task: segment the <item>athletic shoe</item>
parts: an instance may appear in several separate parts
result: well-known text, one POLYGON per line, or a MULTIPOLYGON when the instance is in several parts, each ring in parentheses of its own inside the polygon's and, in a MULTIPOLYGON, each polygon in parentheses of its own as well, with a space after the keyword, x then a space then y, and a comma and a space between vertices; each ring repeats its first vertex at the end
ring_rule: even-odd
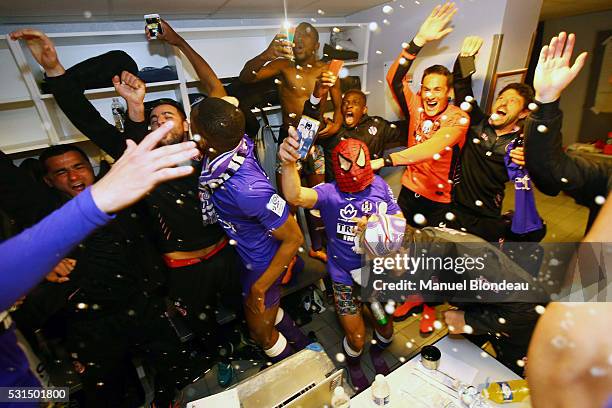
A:
POLYGON ((402 321, 410 316, 410 312, 414 310, 416 313, 416 309, 423 305, 423 298, 419 295, 411 295, 407 297, 405 302, 395 308, 393 315, 394 321, 402 321))
POLYGON ((420 333, 429 333, 433 332, 433 325, 436 319, 436 310, 426 304, 423 304, 423 309, 422 316, 420 322, 420 333))

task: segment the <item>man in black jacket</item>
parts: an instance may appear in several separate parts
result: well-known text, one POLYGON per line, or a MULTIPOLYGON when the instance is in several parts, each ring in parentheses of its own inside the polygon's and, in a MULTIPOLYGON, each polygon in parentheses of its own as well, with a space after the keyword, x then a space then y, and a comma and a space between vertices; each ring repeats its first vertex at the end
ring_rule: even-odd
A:
POLYGON ((526 165, 533 180, 539 190, 548 195, 555 196, 562 190, 575 199, 578 204, 588 207, 590 211, 587 227, 589 229, 612 188, 612 166, 608 163, 595 163, 579 157, 572 157, 565 154, 562 148, 561 128, 563 115, 559 107, 559 99, 562 92, 582 69, 587 53, 584 52, 577 57, 573 66, 568 66, 575 40, 574 35, 562 32, 552 40, 550 45, 543 48, 534 78, 535 97, 538 108, 527 118, 525 126, 525 143, 526 165), (567 46, 563 50, 567 38, 567 46))
MULTIPOLYGON (((133 60, 124 52, 114 51, 82 62, 67 70, 61 65, 52 42, 45 34, 34 30, 23 30, 14 34, 16 38, 25 37, 35 58, 45 70, 47 85, 62 110, 78 129, 112 157, 116 159, 124 152, 126 136, 138 142, 147 132, 148 125, 154 130, 170 119, 174 121, 174 127, 160 143, 173 144, 187 139, 189 126, 182 107, 173 100, 158 101, 150 115, 150 124, 145 122, 144 100, 145 84, 133 74, 138 70, 133 60), (125 133, 121 133, 104 119, 82 92, 88 88, 109 85, 111 78, 115 89, 128 102, 128 116, 125 133)), ((169 296, 186 315, 190 326, 203 341, 207 349, 216 354, 220 340, 215 338, 219 333, 215 315, 219 297, 239 299, 240 293, 236 253, 219 224, 203 226, 198 197, 198 170, 187 177, 163 183, 148 195, 145 202, 156 226, 156 235, 159 249, 169 270, 168 281, 169 296)), ((218 78, 195 52, 189 48, 187 56, 196 63, 205 89, 212 96, 224 96, 225 92, 218 78)), ((193 165, 197 168, 200 162, 194 161, 193 165)), ((172 31, 165 27, 167 35, 172 31)))
MULTIPOLYGON (((497 242, 505 237, 506 225, 500 214, 505 193, 505 185, 509 180, 505 160, 508 145, 522 135, 521 121, 529 114, 528 106, 533 100, 533 90, 527 84, 513 83, 504 87, 493 104, 491 114, 487 115, 479 108, 473 96, 471 76, 474 72, 462 72, 461 67, 465 61, 472 62, 484 41, 479 37, 466 37, 463 43, 461 51, 455 63, 453 71, 453 83, 456 104, 460 104, 462 109, 467 110, 470 116, 470 125, 467 137, 461 153, 461 177, 455 187, 452 214, 447 215, 447 226, 477 235, 490 242, 497 242)), ((514 163, 523 165, 523 148, 516 148, 511 153, 514 163)))

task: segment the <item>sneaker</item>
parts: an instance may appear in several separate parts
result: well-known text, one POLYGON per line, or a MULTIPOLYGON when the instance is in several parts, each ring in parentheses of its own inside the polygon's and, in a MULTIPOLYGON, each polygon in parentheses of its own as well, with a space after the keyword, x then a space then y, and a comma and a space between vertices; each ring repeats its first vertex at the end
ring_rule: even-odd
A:
POLYGON ((420 333, 429 333, 433 332, 433 325, 436 319, 436 310, 424 303, 423 308, 422 316, 420 322, 420 333))
POLYGON ((308 255, 312 258, 317 259, 325 263, 327 263, 328 259, 328 257, 326 253, 322 250, 320 250, 316 251, 311 248, 309 251, 308 255))
POLYGON ((231 364, 227 363, 219 362, 217 365, 217 379, 219 386, 224 388, 230 385, 233 379, 234 375, 234 370, 231 364))
POLYGON ((395 308, 393 315, 394 321, 402 321, 409 317, 412 310, 417 311, 416 309, 422 307, 423 303, 422 297, 418 295, 414 295, 408 297, 405 302, 395 308))

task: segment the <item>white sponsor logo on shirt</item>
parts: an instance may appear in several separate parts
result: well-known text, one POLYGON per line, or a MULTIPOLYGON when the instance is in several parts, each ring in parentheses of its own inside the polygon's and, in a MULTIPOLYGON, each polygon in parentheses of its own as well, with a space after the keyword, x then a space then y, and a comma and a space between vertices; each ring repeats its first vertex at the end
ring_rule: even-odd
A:
POLYGON ((273 212, 279 216, 279 217, 282 216, 286 203, 286 201, 277 194, 273 194, 270 199, 267 205, 266 206, 267 209, 273 212))

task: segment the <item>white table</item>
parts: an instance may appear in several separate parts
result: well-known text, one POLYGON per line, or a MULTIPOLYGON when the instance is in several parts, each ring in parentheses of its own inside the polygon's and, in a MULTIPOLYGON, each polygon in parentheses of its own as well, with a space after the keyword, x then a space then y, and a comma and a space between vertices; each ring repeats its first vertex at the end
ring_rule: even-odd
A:
MULTIPOLYGON (((440 370, 446 355, 467 364, 477 370, 471 385, 477 386, 484 383, 517 379, 521 378, 467 339, 462 336, 447 336, 433 345, 439 348, 442 354, 440 370)), ((414 407, 418 405, 404 391, 410 381, 412 386, 421 379, 415 375, 415 371, 420 370, 416 366, 421 366, 419 353, 386 377, 391 389, 391 407, 414 407)), ((371 390, 369 388, 351 399, 351 408, 371 408, 375 406, 371 400, 371 390)), ((440 397, 433 397, 426 401, 421 398, 419 403, 424 407, 440 408, 440 397)), ((490 401, 490 406, 495 407, 528 408, 532 405, 527 401, 516 403, 499 405, 490 401)), ((424 386, 429 386, 426 382, 422 382, 424 386)), ((458 408, 463 405, 457 403, 458 408)))

